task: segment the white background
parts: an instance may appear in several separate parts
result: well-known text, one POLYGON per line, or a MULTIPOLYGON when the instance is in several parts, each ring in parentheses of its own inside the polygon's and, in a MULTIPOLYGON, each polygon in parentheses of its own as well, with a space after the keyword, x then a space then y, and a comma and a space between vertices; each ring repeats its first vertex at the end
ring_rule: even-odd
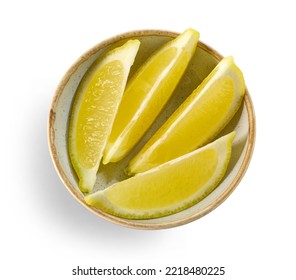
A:
MULTIPOLYGON (((296 22, 293 1, 189 1, 185 0, 179 1, 113 1, 5 1, 1 0, 0 9, 1 41, 0 45, 1 139, 1 221, 0 274, 2 279, 102 279, 98 277, 75 277, 70 274, 77 265, 86 268, 92 266, 106 268, 114 266, 149 267, 163 269, 167 266, 177 265, 198 266, 226 266, 226 276, 196 277, 197 279, 295 279, 296 240, 295 217, 296 210, 295 153, 295 61, 295 30, 296 22), (50 105, 55 89, 64 73, 81 54, 100 41, 120 33, 137 29, 163 29, 181 32, 189 27, 197 29, 201 34, 200 40, 212 46, 223 55, 233 55, 236 62, 242 70, 254 104, 257 118, 257 134, 255 151, 247 173, 234 193, 217 209, 198 221, 173 229, 154 231, 144 231, 125 228, 100 219, 82 207, 65 189, 52 164, 47 143, 47 118, 50 105)), ((158 275, 150 279, 165 279, 171 277, 158 275)), ((121 279, 109 276, 103 279, 121 279)), ((192 279, 184 276, 177 279, 192 279)))

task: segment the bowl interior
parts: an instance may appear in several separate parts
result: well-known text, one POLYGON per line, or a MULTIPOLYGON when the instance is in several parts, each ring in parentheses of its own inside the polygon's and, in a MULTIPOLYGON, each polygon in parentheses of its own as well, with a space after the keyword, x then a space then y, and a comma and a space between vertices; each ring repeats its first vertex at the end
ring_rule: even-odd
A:
MULTIPOLYGON (((233 151, 226 175, 217 188, 209 195, 199 203, 181 212, 166 217, 146 220, 131 220, 115 217, 93 207, 88 206, 84 201, 83 195, 78 188, 78 181, 68 156, 67 137, 68 120, 73 98, 79 83, 84 74, 97 57, 101 56, 105 52, 122 44, 129 39, 136 38, 142 42, 134 64, 131 69, 130 77, 147 58, 153 52, 160 46, 178 34, 165 31, 145 30, 126 33, 107 40, 95 46, 79 58, 77 62, 68 70, 58 87, 52 103, 49 120, 49 144, 55 166, 64 184, 77 200, 94 213, 106 219, 129 227, 154 229, 171 227, 187 223, 201 217, 215 208, 227 198, 239 182, 247 168, 253 149, 255 133, 255 124, 253 108, 248 91, 240 108, 232 120, 217 137, 224 135, 233 130, 237 132, 233 145, 233 151)), ((200 41, 196 52, 181 80, 165 108, 140 142, 126 158, 117 163, 112 163, 105 165, 101 164, 94 190, 103 189, 118 181, 128 178, 123 171, 130 159, 143 145, 171 114, 212 70, 222 57, 219 53, 200 41)))

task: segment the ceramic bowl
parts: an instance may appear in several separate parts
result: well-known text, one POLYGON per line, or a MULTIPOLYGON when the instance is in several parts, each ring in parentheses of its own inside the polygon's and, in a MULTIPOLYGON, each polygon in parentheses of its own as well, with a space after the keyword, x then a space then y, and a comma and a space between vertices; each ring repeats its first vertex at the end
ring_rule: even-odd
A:
MULTIPOLYGON (((82 77, 94 60, 107 51, 122 44, 132 38, 137 38, 142 42, 134 64, 131 69, 130 76, 140 66, 151 53, 164 43, 178 35, 178 33, 159 30, 142 30, 125 33, 106 40, 96 45, 85 53, 71 66, 62 79, 54 95, 49 114, 49 146, 53 161, 59 176, 70 193, 85 207, 100 217, 123 226, 142 229, 158 229, 179 226, 197 220, 217 207, 228 197, 240 182, 248 167, 253 151, 255 139, 255 120, 254 111, 250 95, 247 89, 242 105, 232 120, 218 137, 233 130, 237 132, 233 145, 233 150, 227 173, 217 188, 209 195, 199 203, 187 209, 173 215, 155 219, 143 220, 132 220, 116 217, 88 205, 84 201, 83 195, 78 188, 78 181, 69 159, 67 147, 67 129, 71 105, 77 87, 82 77)), ((138 145, 127 158, 119 162, 106 165, 101 165, 96 182, 95 189, 105 188, 115 182, 125 179, 124 168, 131 157, 193 90, 211 71, 222 58, 220 54, 205 43, 199 42, 194 56, 168 104, 138 145)))

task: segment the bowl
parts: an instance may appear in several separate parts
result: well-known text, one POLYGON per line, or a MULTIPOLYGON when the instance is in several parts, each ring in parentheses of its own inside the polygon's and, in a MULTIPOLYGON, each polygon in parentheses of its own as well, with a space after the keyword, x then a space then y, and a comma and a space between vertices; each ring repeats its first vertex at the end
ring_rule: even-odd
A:
MULTIPOLYGON (((213 210, 227 198, 237 186, 243 177, 248 167, 253 152, 255 140, 255 116, 250 94, 246 88, 244 100, 240 108, 231 121, 216 138, 236 129, 237 134, 233 143, 233 151, 227 171, 223 179, 215 190, 200 202, 193 206, 176 214, 160 218, 143 220, 132 220, 116 217, 90 206, 85 203, 83 193, 79 190, 77 177, 69 159, 67 145, 67 131, 70 109, 78 85, 85 72, 95 60, 104 53, 122 44, 129 39, 135 38, 141 41, 141 45, 135 61, 130 72, 130 77, 136 70, 148 57, 156 49, 179 34, 175 32, 160 30, 139 30, 118 35, 97 44, 83 54, 67 71, 59 84, 53 98, 49 113, 48 130, 49 148, 56 170, 65 186, 77 201, 89 210, 98 216, 109 221, 123 226, 140 229, 161 229, 179 226, 197 220, 213 210)), ((103 189, 116 182, 127 178, 123 170, 127 165, 128 161, 182 102, 211 71, 223 57, 215 50, 203 42, 199 41, 196 51, 186 71, 165 108, 139 143, 128 157, 118 162, 100 166, 95 189, 103 189)))

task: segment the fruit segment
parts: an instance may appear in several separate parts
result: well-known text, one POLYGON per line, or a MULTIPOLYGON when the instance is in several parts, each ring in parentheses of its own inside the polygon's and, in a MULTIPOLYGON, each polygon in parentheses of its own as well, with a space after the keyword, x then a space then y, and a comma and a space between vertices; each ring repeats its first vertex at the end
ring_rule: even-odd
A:
POLYGON ((105 146, 111 130, 126 83, 130 68, 133 63, 139 47, 140 42, 137 40, 130 40, 122 46, 110 51, 104 56, 96 60, 83 77, 78 87, 73 104, 70 119, 68 135, 69 153, 72 164, 79 178, 79 188, 86 193, 91 191, 96 181, 96 176, 105 146))
POLYGON ((208 76, 193 92, 154 135, 149 140, 138 154, 131 160, 127 169, 127 173, 131 174, 143 172, 194 150, 212 141, 217 134, 224 128, 237 111, 241 104, 245 91, 245 85, 243 75, 239 68, 235 64, 232 57, 226 57, 220 61, 214 69, 208 76))
POLYGON ((130 219, 145 219, 161 217, 176 213, 197 203, 214 190, 222 179, 227 169, 231 153, 233 140, 235 136, 235 132, 233 132, 199 149, 143 173, 140 173, 135 176, 123 181, 114 184, 102 191, 98 191, 85 197, 86 203, 113 215, 130 219))
POLYGON ((186 69, 195 51, 199 37, 199 33, 192 29, 188 29, 176 38, 170 41, 164 45, 151 56, 138 70, 128 83, 121 102, 104 154, 103 163, 105 164, 118 161, 125 157, 141 138, 153 122, 167 102, 186 69))

